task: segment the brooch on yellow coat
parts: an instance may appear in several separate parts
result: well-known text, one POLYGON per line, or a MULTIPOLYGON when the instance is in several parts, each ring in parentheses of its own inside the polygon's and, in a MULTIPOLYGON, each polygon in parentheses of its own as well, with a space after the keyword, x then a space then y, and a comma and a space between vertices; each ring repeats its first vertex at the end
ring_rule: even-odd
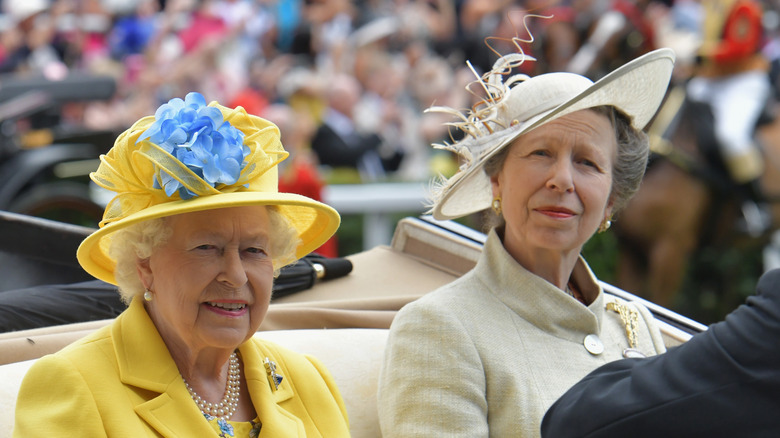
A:
POLYGON ((283 376, 277 373, 276 370, 277 366, 275 362, 270 360, 267 356, 264 361, 265 368, 267 372, 269 383, 274 390, 277 390, 283 379, 283 376))

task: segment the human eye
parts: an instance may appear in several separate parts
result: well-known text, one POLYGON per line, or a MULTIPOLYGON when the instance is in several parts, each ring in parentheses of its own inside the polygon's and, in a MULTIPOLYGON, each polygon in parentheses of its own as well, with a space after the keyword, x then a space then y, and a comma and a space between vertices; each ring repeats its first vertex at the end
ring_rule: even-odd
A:
POLYGON ((594 161, 586 158, 580 160, 580 163, 586 166, 592 167, 598 169, 601 167, 594 161))
POLYGON ((543 159, 551 157, 553 155, 549 149, 542 147, 536 147, 534 148, 529 148, 519 156, 526 159, 543 159))
POLYGON ((598 160, 589 159, 585 159, 581 160, 582 166, 587 167, 591 171, 599 174, 603 174, 607 173, 607 165, 598 160))
POLYGON ((599 172, 603 172, 605 168, 604 163, 604 159, 597 153, 589 151, 582 151, 579 153, 575 154, 574 160, 579 164, 583 166, 591 168, 599 172))
POLYGON ((250 246, 245 249, 244 252, 251 256, 256 257, 263 257, 268 256, 267 250, 263 247, 257 246, 250 246))

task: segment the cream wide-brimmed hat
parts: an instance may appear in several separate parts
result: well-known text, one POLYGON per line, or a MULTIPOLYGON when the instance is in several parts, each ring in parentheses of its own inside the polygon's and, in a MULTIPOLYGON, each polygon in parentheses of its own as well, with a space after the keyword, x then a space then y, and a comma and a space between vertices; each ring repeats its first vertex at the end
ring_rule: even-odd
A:
POLYGON ((652 119, 664 98, 672 73, 676 54, 670 49, 658 49, 627 63, 596 82, 578 74, 563 72, 549 73, 531 77, 520 74, 508 76, 511 69, 530 59, 522 54, 505 55, 496 62, 492 70, 481 77, 479 82, 488 96, 483 103, 464 115, 450 108, 432 107, 426 111, 443 112, 457 115, 462 121, 448 124, 464 131, 464 140, 451 144, 438 144, 433 147, 450 150, 459 155, 463 162, 458 172, 450 178, 439 182, 432 190, 430 213, 438 220, 455 219, 490 207, 492 200, 490 180, 483 170, 485 162, 523 134, 546 123, 579 110, 607 105, 615 107, 630 118, 633 127, 640 130, 652 119))
POLYGON ((278 192, 278 164, 288 156, 281 143, 279 130, 272 122, 249 114, 241 107, 230 109, 213 102, 207 106, 202 95, 190 92, 185 100, 173 99, 159 108, 155 115, 143 118, 119 136, 111 150, 100 157, 101 165, 90 176, 96 184, 117 193, 106 207, 99 229, 87 237, 78 248, 77 257, 82 267, 96 278, 116 285, 114 270, 116 263, 108 254, 111 236, 118 230, 142 221, 185 213, 230 207, 264 205, 275 206, 295 228, 301 241, 296 250, 295 258, 290 260, 273 259, 275 269, 288 264, 316 249, 335 233, 340 223, 340 216, 332 207, 301 195, 278 192))

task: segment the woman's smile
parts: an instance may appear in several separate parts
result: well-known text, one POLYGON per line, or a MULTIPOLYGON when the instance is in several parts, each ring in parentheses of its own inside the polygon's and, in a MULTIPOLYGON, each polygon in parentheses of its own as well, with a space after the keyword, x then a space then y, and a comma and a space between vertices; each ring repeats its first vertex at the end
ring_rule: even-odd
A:
POLYGON ((533 210, 535 211, 549 217, 559 219, 565 219, 570 218, 576 216, 576 213, 568 209, 563 207, 549 206, 537 208, 533 210))
POLYGON ((217 300, 213 301, 208 301, 202 304, 206 309, 219 315, 231 317, 239 317, 244 315, 248 312, 249 306, 245 301, 225 300, 217 300))

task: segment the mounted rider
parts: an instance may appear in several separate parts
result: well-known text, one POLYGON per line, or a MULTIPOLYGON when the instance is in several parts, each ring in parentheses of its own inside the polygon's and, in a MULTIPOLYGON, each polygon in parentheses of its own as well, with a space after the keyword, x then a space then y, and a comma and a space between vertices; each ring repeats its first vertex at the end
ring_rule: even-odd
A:
POLYGON ((771 95, 771 85, 768 74, 770 66, 769 62, 761 53, 763 40, 762 5, 755 0, 702 0, 703 13, 702 42, 698 55, 699 62, 696 76, 689 81, 687 87, 688 96, 692 99, 710 104, 714 116, 715 130, 722 158, 729 175, 738 188, 738 195, 743 199, 742 210, 747 231, 753 234, 762 233, 769 225, 769 215, 758 181, 764 170, 763 158, 754 138, 756 125, 771 95))

